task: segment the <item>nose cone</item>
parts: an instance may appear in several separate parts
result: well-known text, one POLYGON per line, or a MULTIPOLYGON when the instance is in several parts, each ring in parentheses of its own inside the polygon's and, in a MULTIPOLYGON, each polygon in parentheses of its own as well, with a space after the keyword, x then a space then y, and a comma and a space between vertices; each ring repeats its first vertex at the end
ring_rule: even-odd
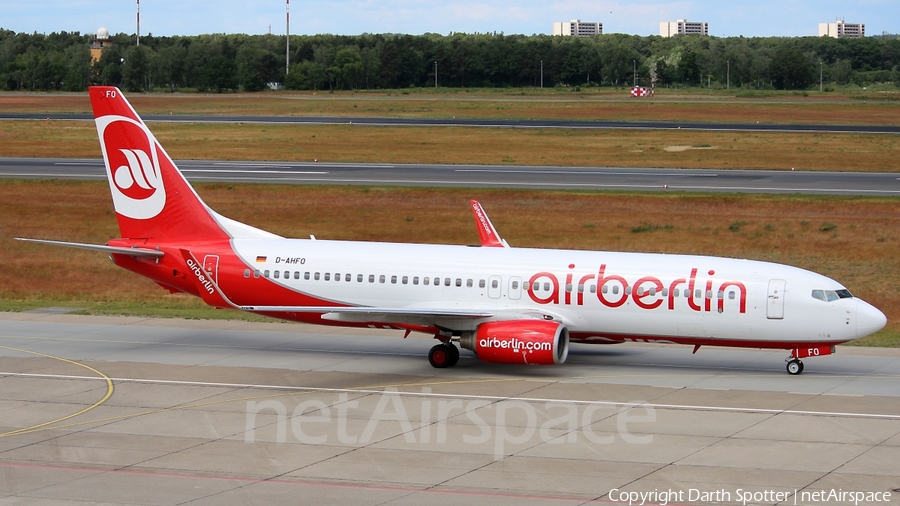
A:
POLYGON ((878 309, 862 300, 858 300, 856 312, 857 332, 857 339, 878 331, 886 325, 887 321, 886 316, 878 309))

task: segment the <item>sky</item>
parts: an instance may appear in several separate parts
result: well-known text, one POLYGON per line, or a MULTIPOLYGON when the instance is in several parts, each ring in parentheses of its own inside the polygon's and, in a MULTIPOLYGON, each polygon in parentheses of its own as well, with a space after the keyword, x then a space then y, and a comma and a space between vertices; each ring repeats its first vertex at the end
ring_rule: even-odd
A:
MULTIPOLYGON (((474 33, 501 32, 508 34, 550 34, 553 21, 580 20, 603 23, 603 33, 659 34, 659 22, 680 19, 709 22, 710 36, 816 36, 819 23, 842 18, 848 23, 865 23, 867 36, 900 32, 900 1, 896 0, 730 0, 486 0, 478 2, 462 0, 323 0, 317 2, 291 0, 291 34, 432 33, 447 34, 454 32, 474 33)), ((141 5, 141 34, 166 35, 193 35, 208 33, 285 34, 285 0, 221 0, 217 2, 200 2, 193 0, 142 0, 141 5)), ((45 0, 38 2, 27 0, 1 0, 0 5, 0 28, 21 32, 49 33, 63 31, 93 33, 102 25, 112 33, 135 33, 135 0, 45 0)))

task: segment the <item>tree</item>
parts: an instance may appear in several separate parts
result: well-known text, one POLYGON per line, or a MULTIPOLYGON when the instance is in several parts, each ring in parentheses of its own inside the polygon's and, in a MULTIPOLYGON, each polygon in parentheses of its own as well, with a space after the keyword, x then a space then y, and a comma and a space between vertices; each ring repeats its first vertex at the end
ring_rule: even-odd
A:
POLYGON ((772 79, 773 86, 778 89, 804 89, 810 86, 815 80, 814 72, 812 64, 809 58, 796 48, 786 47, 782 47, 777 51, 770 64, 770 75, 772 79))
POLYGON ((125 59, 122 74, 127 91, 140 92, 152 89, 152 84, 150 70, 151 49, 145 45, 129 47, 124 56, 125 59))

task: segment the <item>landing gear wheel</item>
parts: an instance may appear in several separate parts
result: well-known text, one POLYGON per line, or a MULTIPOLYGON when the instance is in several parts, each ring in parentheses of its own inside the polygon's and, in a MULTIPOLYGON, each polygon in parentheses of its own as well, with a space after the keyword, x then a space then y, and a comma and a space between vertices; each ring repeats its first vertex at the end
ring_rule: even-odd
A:
POLYGON ((445 345, 450 353, 450 360, 448 366, 450 367, 454 366, 458 363, 460 356, 460 350, 454 345, 449 343, 445 345))
POLYGON ((789 360, 786 367, 787 372, 792 375, 797 375, 803 372, 804 366, 802 362, 798 359, 789 360))
POLYGON ((436 368, 445 368, 451 365, 453 355, 449 347, 443 344, 438 344, 431 348, 428 354, 428 358, 431 365, 436 368))

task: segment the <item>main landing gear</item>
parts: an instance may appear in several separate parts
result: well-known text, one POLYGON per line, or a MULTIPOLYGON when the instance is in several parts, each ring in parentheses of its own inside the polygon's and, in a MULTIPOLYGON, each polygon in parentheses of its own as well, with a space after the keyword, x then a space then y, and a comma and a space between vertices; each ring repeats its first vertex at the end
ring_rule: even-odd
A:
POLYGON ((436 345, 428 352, 428 358, 431 365, 436 368, 445 368, 455 366, 459 360, 460 356, 459 350, 455 345, 448 341, 448 342, 436 345))

